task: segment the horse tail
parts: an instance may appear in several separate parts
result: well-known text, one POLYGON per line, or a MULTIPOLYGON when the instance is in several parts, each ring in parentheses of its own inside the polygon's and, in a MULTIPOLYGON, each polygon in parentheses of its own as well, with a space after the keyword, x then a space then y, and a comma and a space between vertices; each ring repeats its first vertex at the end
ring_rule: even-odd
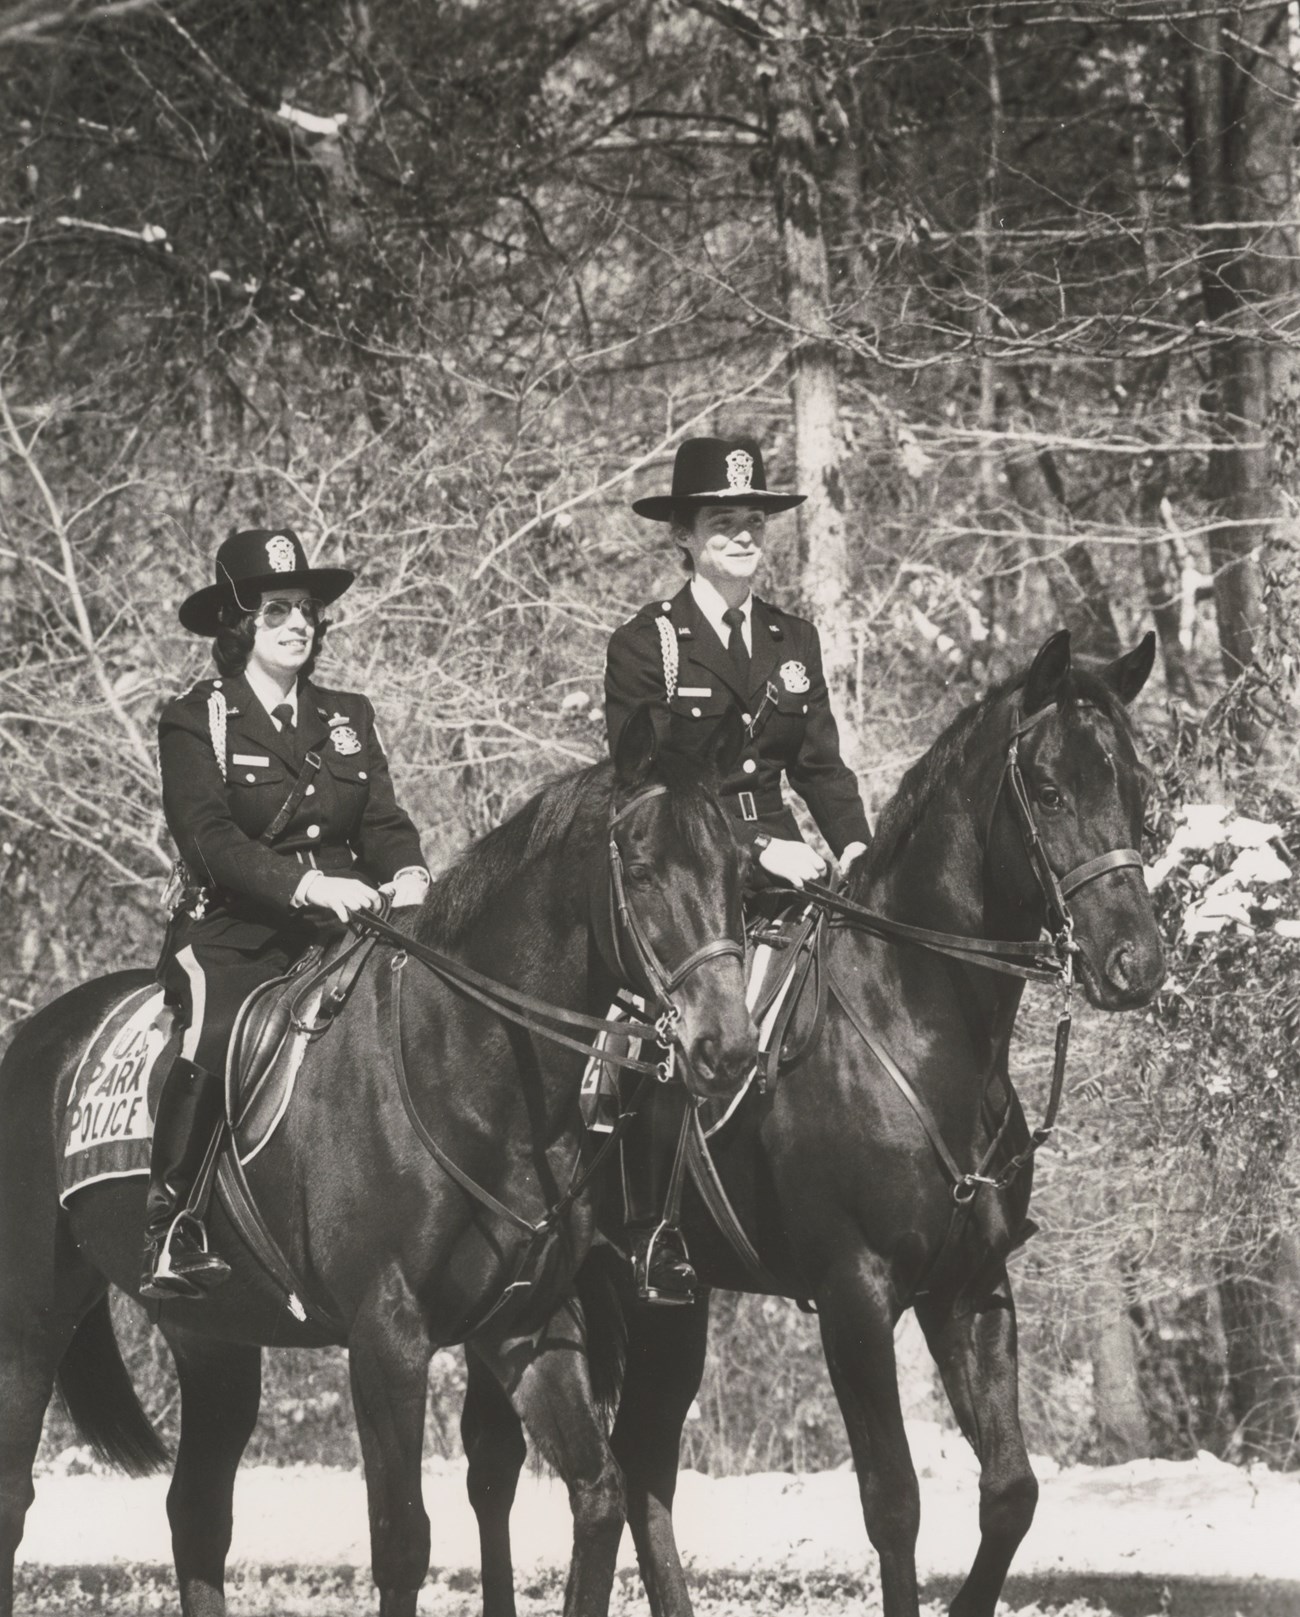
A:
POLYGON ((622 1291, 618 1283, 626 1264, 612 1248, 599 1245, 594 1247, 578 1271, 575 1284, 586 1322, 588 1359, 594 1396, 603 1413, 611 1419, 617 1410, 627 1361, 628 1332, 622 1291))
POLYGON ((132 1476, 143 1476, 169 1468, 171 1456, 142 1407, 120 1353, 111 1318, 108 1297, 105 1293, 81 1320, 57 1369, 57 1384, 61 1400, 74 1425, 102 1460, 132 1476))

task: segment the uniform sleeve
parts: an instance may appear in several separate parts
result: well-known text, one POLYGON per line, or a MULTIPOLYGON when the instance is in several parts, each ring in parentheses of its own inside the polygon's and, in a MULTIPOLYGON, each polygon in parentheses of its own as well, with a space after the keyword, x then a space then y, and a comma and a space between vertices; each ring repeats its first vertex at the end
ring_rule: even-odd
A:
POLYGON ((164 812, 168 828, 189 870, 209 885, 264 903, 288 914, 303 871, 299 864, 278 854, 240 829, 231 815, 225 782, 213 749, 205 707, 193 702, 175 702, 163 711, 159 726, 159 752, 164 812))
POLYGON ((787 767, 789 782, 806 803, 816 824, 837 858, 851 841, 871 842, 871 834, 856 775, 842 760, 838 731, 823 670, 819 635, 813 625, 806 625, 810 640, 807 669, 810 685, 804 734, 797 758, 787 767))
POLYGON ((388 881, 400 870, 411 867, 427 870, 418 833, 411 819, 398 805, 386 755, 378 734, 373 706, 367 698, 362 698, 366 717, 368 794, 357 842, 358 863, 371 879, 380 883, 388 881))
POLYGON ((639 617, 617 629, 608 644, 605 678, 605 716, 609 753, 613 756, 624 727, 637 708, 647 702, 665 702, 666 698, 660 643, 652 622, 639 617))

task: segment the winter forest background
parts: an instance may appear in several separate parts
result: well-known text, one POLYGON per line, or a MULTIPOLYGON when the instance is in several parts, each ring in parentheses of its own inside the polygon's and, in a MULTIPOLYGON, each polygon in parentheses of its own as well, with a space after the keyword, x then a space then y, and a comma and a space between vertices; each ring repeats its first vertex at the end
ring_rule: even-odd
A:
MULTIPOLYGON (((371 693, 431 862, 440 864, 554 773, 598 755, 603 644, 615 623, 681 578, 661 528, 630 516, 630 498, 663 486, 683 435, 751 429, 764 441, 770 481, 813 496, 774 530, 766 587, 820 621, 849 745, 873 811, 952 714, 1066 623, 1080 653, 1111 656, 1154 625, 1162 654, 1138 715, 1160 781, 1148 858, 1177 838, 1157 890, 1170 950, 1170 981, 1144 1018, 1081 1016, 1061 1130, 1039 1160, 1036 1238, 1016 1261, 1030 1445, 1064 1461, 1212 1452, 1300 1465, 1300 1254, 1296 1218, 1300 1011, 1296 484, 1299 441, 1296 148, 1300 31, 1295 5, 1117 0, 7 0, 0 21, 0 1028, 87 975, 157 954, 167 847, 151 738, 160 704, 205 671, 206 647, 180 631, 174 611, 232 525, 291 524, 316 558, 363 570, 336 613, 320 674, 371 693)), ((812 1323, 784 1304, 721 1297, 687 1463, 717 1470, 835 1465, 847 1452, 812 1323)), ((339 1355, 273 1356, 255 1453, 349 1460, 354 1442, 339 1355)), ((1029 998, 1015 1057, 1031 1115, 1050 1065, 1051 1006, 1029 998)), ((167 1415, 173 1387, 158 1341, 130 1309, 132 1367, 154 1410, 167 1415)), ((438 1355, 430 1438, 445 1453, 457 1443, 459 1359, 438 1355)))

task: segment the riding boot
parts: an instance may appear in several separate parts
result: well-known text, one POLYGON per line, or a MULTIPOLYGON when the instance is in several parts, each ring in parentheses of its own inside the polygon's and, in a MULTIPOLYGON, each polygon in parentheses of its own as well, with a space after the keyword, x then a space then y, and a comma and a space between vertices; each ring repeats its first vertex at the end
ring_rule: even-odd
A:
POLYGON ((658 1304, 690 1304, 695 1300, 697 1279, 681 1231, 675 1226, 676 1210, 668 1208, 674 1159, 687 1103, 685 1091, 678 1086, 654 1086, 629 1124, 622 1143, 624 1197, 636 1292, 639 1299, 658 1304))
POLYGON ((209 1250, 206 1232, 198 1215, 189 1209, 189 1202, 215 1133, 224 1121, 223 1079, 182 1057, 176 1057, 164 1081, 154 1126, 140 1293, 146 1299, 196 1298, 229 1278, 230 1268, 221 1257, 209 1250))

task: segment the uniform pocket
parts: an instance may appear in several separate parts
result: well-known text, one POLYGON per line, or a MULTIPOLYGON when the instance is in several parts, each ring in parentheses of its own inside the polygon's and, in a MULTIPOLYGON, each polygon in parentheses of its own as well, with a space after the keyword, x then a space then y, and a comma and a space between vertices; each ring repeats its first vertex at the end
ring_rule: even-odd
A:
POLYGON ((286 781, 284 766, 277 760, 264 759, 256 754, 232 755, 227 771, 227 785, 246 789, 261 786, 278 786, 286 781))
POLYGON ((679 688, 670 701, 669 707, 675 717, 689 721, 715 719, 720 718, 732 703, 733 699, 729 691, 719 683, 709 687, 702 686, 679 688))

